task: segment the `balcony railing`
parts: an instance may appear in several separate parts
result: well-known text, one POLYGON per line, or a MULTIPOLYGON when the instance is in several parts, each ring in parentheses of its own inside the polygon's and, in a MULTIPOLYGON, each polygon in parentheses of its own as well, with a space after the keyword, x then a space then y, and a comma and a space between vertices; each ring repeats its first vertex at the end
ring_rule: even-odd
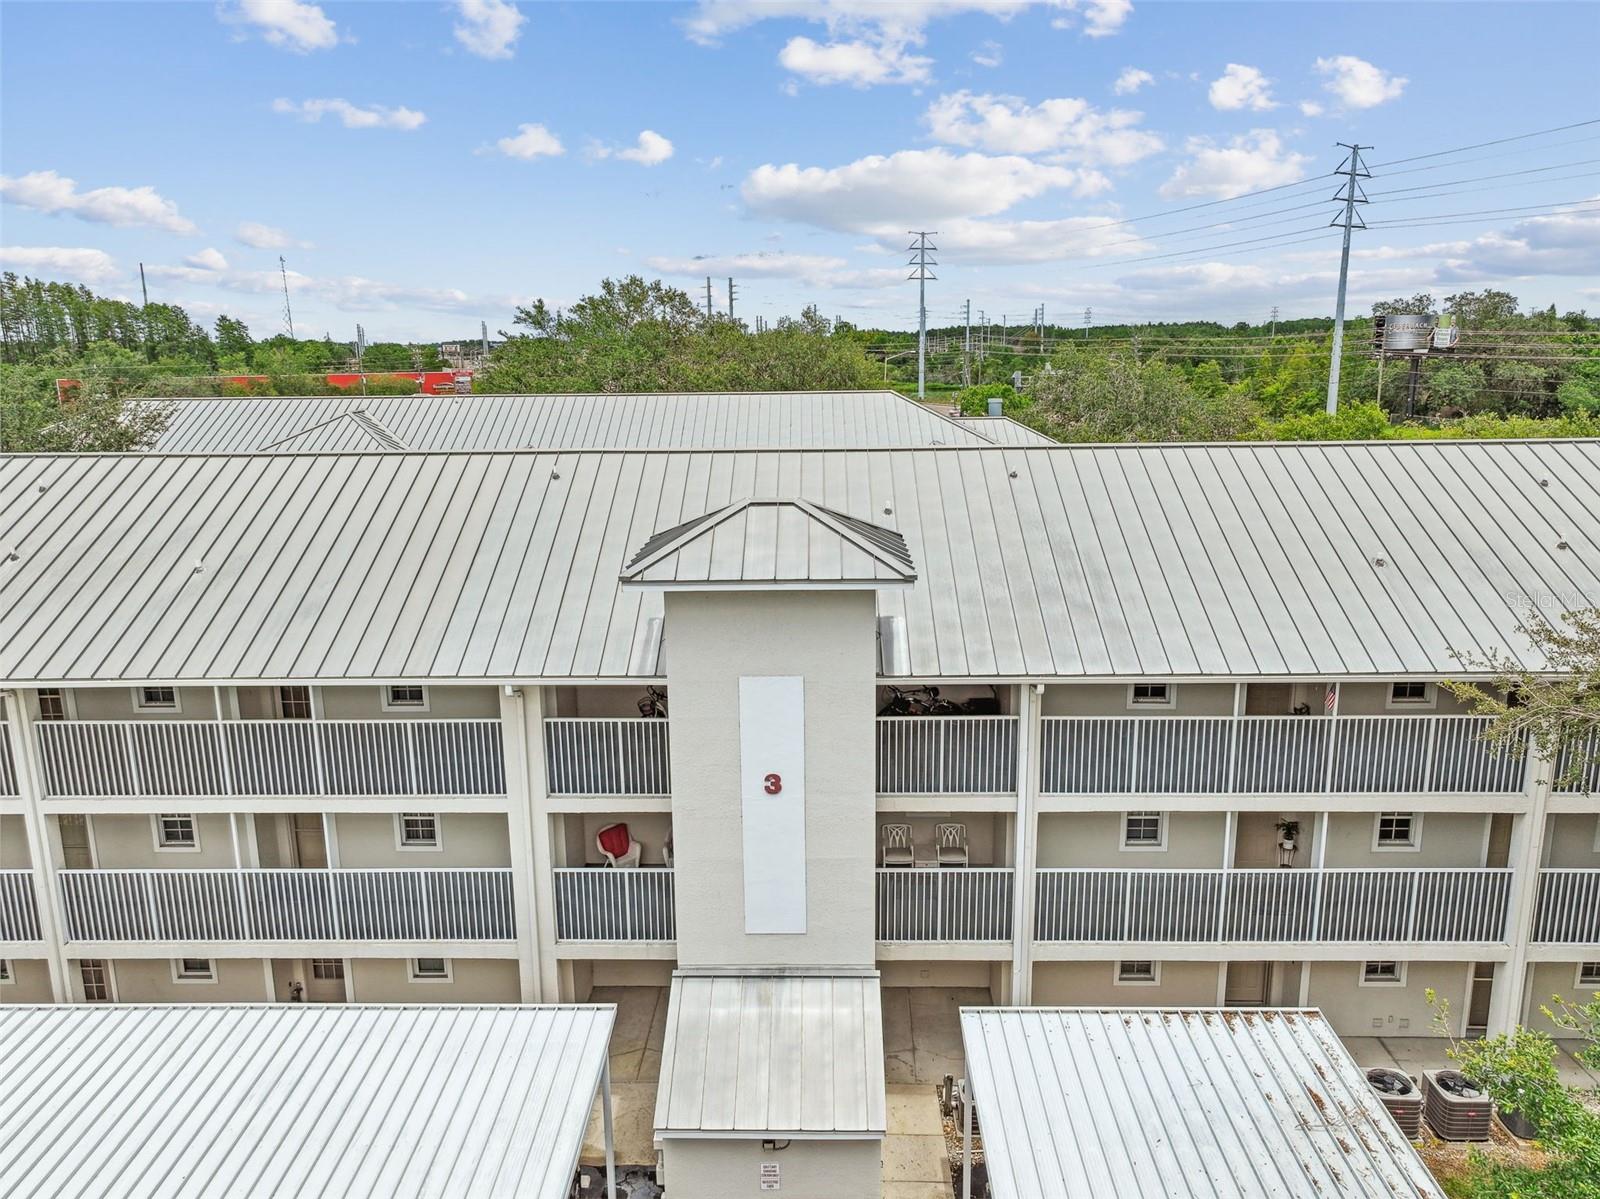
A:
POLYGON ((883 795, 908 794, 1014 794, 1016 790, 1017 740, 1017 718, 1013 716, 913 716, 877 718, 877 793, 883 795))
POLYGON ((232 941, 510 941, 516 938, 510 869, 456 869, 279 870, 66 870, 59 874, 68 941, 183 942, 232 941))
POLYGON ((1012 926, 1014 871, 1009 868, 878 868, 876 890, 876 936, 879 941, 910 942, 1010 941, 1012 926))
POLYGON ((0 795, 15 796, 19 794, 18 780, 9 735, 9 730, 5 722, 0 721, 0 795))
POLYGON ((2 870, 0 874, 0 942, 23 942, 41 940, 41 933, 33 886, 32 872, 28 870, 2 870))
POLYGON ((1433 716, 1049 717, 1043 720, 1041 791, 1045 794, 1290 793, 1390 793, 1513 794, 1522 792, 1525 762, 1508 754, 1497 755, 1478 737, 1490 724, 1487 717, 1437 715, 1433 716))
POLYGON ((1574 780, 1556 785, 1553 790, 1561 794, 1592 794, 1600 791, 1600 732, 1591 732, 1582 741, 1565 746, 1556 757, 1554 765, 1554 777, 1561 780, 1570 770, 1574 759, 1581 755, 1585 765, 1574 780))
POLYGON ((501 725, 496 719, 434 720, 388 720, 94 721, 39 722, 38 730, 46 793, 53 798, 133 797, 452 796, 505 794, 501 725))
POLYGON ((1045 869, 1039 870, 1035 937, 1042 942, 1443 942, 1488 943, 1504 941, 1512 872, 1500 869, 1157 870, 1045 869))
POLYGON ((1600 943, 1600 869, 1546 869, 1540 871, 1531 942, 1593 946, 1600 943))
POLYGON ((676 940, 674 874, 672 869, 563 868, 554 870, 556 935, 562 941, 670 942, 676 940))
POLYGON ((592 796, 668 796, 671 791, 667 720, 658 718, 549 718, 545 720, 546 767, 550 794, 592 796))

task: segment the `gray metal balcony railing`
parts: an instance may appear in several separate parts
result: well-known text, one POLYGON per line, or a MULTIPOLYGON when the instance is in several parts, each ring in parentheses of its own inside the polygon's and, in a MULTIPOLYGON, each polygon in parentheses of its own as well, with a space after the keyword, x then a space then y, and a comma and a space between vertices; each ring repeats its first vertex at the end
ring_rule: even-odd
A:
POLYGON ((68 941, 177 942, 238 941, 510 941, 516 938, 510 869, 501 868, 277 870, 66 870, 59 874, 68 941))
POLYGON ((1567 869, 1553 868, 1540 871, 1530 942, 1592 946, 1600 945, 1600 869, 1567 869))
POLYGON ((435 796, 504 795, 505 783, 501 727, 499 719, 390 720, 90 721, 40 722, 37 727, 46 794, 54 798, 144 797, 435 796))
POLYGON ((963 942, 1010 941, 1013 930, 1014 871, 1010 868, 970 867, 962 868, 879 868, 876 873, 876 939, 889 942, 963 942))
POLYGON ((40 940, 42 936, 34 890, 32 872, 28 870, 0 870, 0 942, 24 942, 40 940))
POLYGON ((561 868, 554 870, 556 936, 561 941, 671 942, 676 939, 674 873, 670 868, 615 869, 611 868, 561 868))
POLYGON ((20 793, 15 763, 11 746, 8 727, 5 721, 0 721, 0 796, 15 796, 20 793))
POLYGON ((915 716, 881 717, 877 718, 876 785, 879 795, 912 794, 1012 794, 1016 793, 1017 743, 1017 717, 997 715, 993 716, 915 716))
POLYGON ((1436 869, 1204 870, 1043 869, 1039 870, 1035 938, 1045 942, 1129 942, 1492 943, 1505 941, 1511 878, 1509 869, 1436 869))
POLYGON ((1574 759, 1581 754, 1586 765, 1572 782, 1558 783, 1553 789, 1557 794, 1592 794, 1600 792, 1600 732, 1591 732, 1582 741, 1566 746, 1557 754, 1554 764, 1554 778, 1559 780, 1570 771, 1574 759))
POLYGON ((1494 752, 1478 737, 1491 721, 1486 717, 1446 715, 1214 717, 1134 716, 1048 717, 1043 720, 1041 786, 1043 794, 1328 793, 1515 794, 1524 790, 1525 760, 1494 752))
POLYGON ((549 794, 556 795, 607 796, 670 796, 669 725, 665 718, 547 718, 544 723, 546 766, 549 794))

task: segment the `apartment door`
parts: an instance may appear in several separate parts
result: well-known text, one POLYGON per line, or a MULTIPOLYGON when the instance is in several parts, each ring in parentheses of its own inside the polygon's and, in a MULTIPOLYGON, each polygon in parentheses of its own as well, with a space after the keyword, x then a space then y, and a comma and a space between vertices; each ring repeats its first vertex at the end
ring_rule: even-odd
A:
POLYGON ((1243 812, 1237 815, 1236 840, 1234 866, 1239 869, 1270 869, 1278 867, 1276 817, 1273 813, 1243 812))
POLYGON ((1224 990, 1226 1007, 1258 1007, 1267 1005, 1270 991, 1272 963, 1259 961, 1229 962, 1224 990))
POLYGON ((295 865, 303 869, 325 869, 328 865, 327 846, 322 816, 318 813, 295 813, 292 817, 292 840, 295 865))
POLYGON ((57 816, 63 856, 63 868, 71 870, 92 869, 94 865, 88 825, 86 816, 81 813, 57 816))
POLYGON ((1465 1035, 1469 1037, 1486 1035, 1496 964, 1492 962, 1474 963, 1469 999, 1465 1035))

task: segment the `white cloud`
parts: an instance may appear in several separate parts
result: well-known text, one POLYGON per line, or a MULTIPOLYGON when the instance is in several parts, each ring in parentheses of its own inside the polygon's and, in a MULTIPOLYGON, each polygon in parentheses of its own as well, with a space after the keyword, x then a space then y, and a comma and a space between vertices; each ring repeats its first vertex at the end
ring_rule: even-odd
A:
POLYGON ((991 215, 1050 190, 1069 190, 1081 195, 1103 190, 1107 183, 1100 174, 1038 163, 1019 156, 957 155, 941 148, 869 156, 835 168, 764 164, 747 175, 741 193, 750 210, 764 216, 808 223, 823 228, 898 237, 904 229, 950 218, 991 215))
POLYGON ((1447 248, 1453 278, 1472 276, 1522 276, 1545 275, 1587 276, 1600 275, 1600 208, 1594 206, 1521 220, 1504 231, 1494 231, 1447 248))
POLYGON ((947 260, 974 265, 1013 265, 1109 256, 1127 257, 1150 251, 1150 246, 1129 227, 1103 216, 1038 220, 980 220, 960 219, 942 222, 938 243, 947 260))
POLYGON ((234 24, 254 28, 270 45, 300 53, 334 48, 338 41, 338 33, 334 22, 328 18, 320 6, 298 0, 240 0, 237 5, 219 10, 224 19, 234 24))
POLYGON ((1327 78, 1323 88, 1339 99, 1345 107, 1353 109, 1369 108, 1400 97, 1408 80, 1404 77, 1394 76, 1366 61, 1351 55, 1341 55, 1328 58, 1317 58, 1314 69, 1327 78))
POLYGON ((1084 6, 1085 36, 1100 37, 1116 34, 1133 10, 1132 0, 1088 0, 1084 6))
POLYGON ((349 129, 386 128, 413 132, 427 121, 424 113, 404 107, 389 107, 381 105, 359 106, 341 98, 309 99, 298 102, 280 98, 273 102, 273 111, 281 114, 298 116, 301 120, 311 123, 320 122, 324 116, 334 116, 349 129))
POLYGON ((1211 105, 1218 110, 1237 110, 1247 108, 1256 111, 1267 111, 1277 106, 1270 93, 1271 81, 1256 67, 1229 62, 1221 76, 1211 83, 1208 94, 1211 105))
POLYGON ((1324 114, 1324 109, 1321 103, 1314 101, 1301 101, 1298 106, 1300 113, 1307 117, 1318 117, 1324 114))
POLYGON ((527 18, 516 5, 505 0, 457 0, 461 21, 454 26, 454 36, 470 53, 491 60, 511 58, 527 18))
POLYGON ((1113 85, 1112 91, 1118 95, 1129 95, 1135 93, 1145 86, 1153 85, 1155 79, 1149 72, 1138 68, 1126 67, 1119 75, 1113 85))
POLYGON ((188 265, 198 268, 211 271, 222 271, 228 269, 229 265, 224 255, 214 247, 208 247, 184 259, 188 265))
POLYGON ((1004 53, 1003 48, 999 43, 992 40, 985 40, 980 47, 972 52, 970 56, 974 63, 985 68, 996 68, 1002 65, 1004 60, 1004 53))
POLYGON ((310 248, 311 243, 298 240, 283 229, 257 222, 245 221, 239 224, 235 232, 235 238, 244 245, 258 249, 310 248))
POLYGON ((175 203, 161 196, 150 185, 133 188, 110 186, 79 192, 75 181, 52 170, 43 170, 16 177, 0 175, 0 197, 14 204, 50 214, 70 214, 87 221, 122 227, 148 227, 181 234, 197 232, 195 224, 181 215, 175 203))
POLYGON ((527 160, 543 156, 559 156, 565 154, 565 147, 558 136, 539 123, 523 123, 518 126, 518 132, 512 136, 503 137, 497 140, 496 146, 501 153, 507 156, 527 160))
POLYGON ((647 129, 640 132, 633 147, 619 148, 597 143, 591 147, 590 152, 596 158, 614 158, 647 166, 655 166, 670 159, 675 151, 673 143, 666 137, 652 130, 647 129))
POLYGON ((1251 191, 1297 181, 1305 177, 1305 169, 1312 160, 1309 156, 1289 151, 1273 130, 1259 129, 1233 138, 1225 146, 1205 137, 1189 138, 1185 148, 1190 157, 1159 190, 1166 199, 1189 197, 1229 197, 1251 191))
POLYGON ((112 257, 102 250, 90 248, 37 246, 2 246, 0 250, 0 265, 6 269, 34 275, 85 282, 102 283, 118 278, 121 273, 112 257))
MULTIPOLYGON (((488 304, 505 305, 452 288, 430 288, 373 280, 360 275, 314 276, 291 270, 287 272, 288 286, 297 303, 303 298, 314 298, 346 312, 392 311, 409 308, 440 312, 476 313, 488 304)), ((156 265, 146 268, 151 278, 171 282, 213 287, 239 294, 276 295, 284 283, 278 270, 212 270, 189 265, 176 266, 156 265)))
POLYGON ((1001 153, 1030 154, 1053 152, 1077 161, 1118 166, 1128 165, 1164 148, 1159 136, 1134 127, 1142 118, 1141 113, 1119 109, 1103 112, 1081 98, 1047 99, 1032 107, 1018 97, 961 91, 939 97, 930 106, 924 118, 937 141, 1001 153))
POLYGON ((728 255, 702 255, 690 257, 652 256, 645 259, 647 267, 665 274, 699 279, 708 275, 767 278, 792 278, 817 287, 870 288, 897 286, 906 280, 904 267, 851 269, 845 259, 836 256, 759 251, 728 255))
POLYGON ((922 82, 928 79, 931 59, 909 54, 904 45, 863 40, 821 43, 804 36, 791 38, 779 53, 779 63, 786 69, 816 84, 845 84, 862 87, 888 83, 905 84, 922 82))

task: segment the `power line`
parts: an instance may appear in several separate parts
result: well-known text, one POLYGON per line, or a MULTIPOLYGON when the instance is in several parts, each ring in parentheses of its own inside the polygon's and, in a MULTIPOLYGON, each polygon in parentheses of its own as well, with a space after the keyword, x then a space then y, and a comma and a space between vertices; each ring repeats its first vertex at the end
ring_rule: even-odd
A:
POLYGON ((1565 125, 1434 152, 1369 165, 1370 170, 1380 170, 1386 167, 1441 157, 1487 147, 1500 145, 1578 128, 1600 124, 1600 117, 1565 125))
POLYGON ((1398 225, 1403 223, 1426 222, 1444 222, 1446 218, 1504 215, 1523 212, 1538 211, 1556 212, 1565 209, 1600 203, 1600 199, 1580 199, 1568 201, 1547 201, 1540 204, 1484 210, 1474 210, 1414 216, 1404 216, 1395 220, 1371 222, 1373 227, 1398 225))
MULTIPOLYGON (((1452 187, 1464 183, 1475 183, 1490 180, 1511 178, 1574 166, 1585 166, 1600 163, 1600 159, 1590 159, 1573 161, 1517 171, 1477 176, 1439 183, 1422 184, 1370 193, 1372 198, 1385 197, 1402 193, 1452 187)), ((1545 180, 1530 180, 1536 184, 1545 180)))

